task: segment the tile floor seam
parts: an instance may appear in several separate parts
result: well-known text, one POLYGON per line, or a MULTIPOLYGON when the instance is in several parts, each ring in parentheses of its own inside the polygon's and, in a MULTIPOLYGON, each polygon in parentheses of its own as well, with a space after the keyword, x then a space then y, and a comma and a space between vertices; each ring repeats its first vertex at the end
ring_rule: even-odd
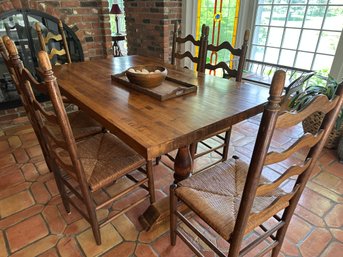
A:
POLYGON ((7 236, 4 230, 0 230, 2 233, 5 243, 6 251, 7 251, 7 255, 10 256, 11 251, 10 250, 9 241, 7 240, 7 236))

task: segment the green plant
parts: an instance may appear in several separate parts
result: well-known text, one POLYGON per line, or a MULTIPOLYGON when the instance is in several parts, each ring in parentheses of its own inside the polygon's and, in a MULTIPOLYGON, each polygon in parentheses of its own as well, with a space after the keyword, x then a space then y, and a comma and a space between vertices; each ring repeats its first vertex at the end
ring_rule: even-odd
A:
MULTIPOLYGON (((313 75, 309 80, 303 91, 295 95, 291 100, 290 104, 290 108, 295 110, 300 111, 316 96, 320 94, 326 95, 330 100, 334 98, 336 91, 338 87, 338 82, 331 77, 325 77, 321 75, 313 75)), ((342 126, 343 122, 343 106, 336 121, 336 129, 338 129, 342 126)))

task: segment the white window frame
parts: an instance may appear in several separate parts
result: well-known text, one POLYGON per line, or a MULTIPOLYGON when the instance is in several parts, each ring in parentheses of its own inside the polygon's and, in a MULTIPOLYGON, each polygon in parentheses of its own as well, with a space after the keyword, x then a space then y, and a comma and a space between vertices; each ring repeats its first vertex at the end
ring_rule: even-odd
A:
MULTIPOLYGON (((254 29, 257 4, 257 0, 252 1, 250 0, 241 0, 240 16, 239 20, 238 29, 241 33, 246 29, 244 28, 250 28, 251 34, 249 45, 248 57, 250 57, 251 52, 251 48, 252 42, 251 44, 254 29)), ((337 46, 336 51, 332 65, 329 74, 333 77, 339 81, 342 81, 343 77, 343 56, 338 54, 343 52, 343 29, 337 46)))

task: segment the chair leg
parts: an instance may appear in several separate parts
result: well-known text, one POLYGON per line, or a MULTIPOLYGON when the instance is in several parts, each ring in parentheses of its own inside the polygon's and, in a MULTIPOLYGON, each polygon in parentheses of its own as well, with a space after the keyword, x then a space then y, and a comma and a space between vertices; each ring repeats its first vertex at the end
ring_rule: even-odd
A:
POLYGON ((83 195, 84 199, 84 203, 86 206, 87 211, 89 216, 90 223, 92 228, 93 235, 95 239, 97 245, 101 245, 101 238, 100 227, 97 218, 96 211, 95 207, 94 202, 91 196, 91 192, 90 192, 86 183, 80 183, 81 191, 83 195))
POLYGON ((174 246, 175 246, 176 242, 176 237, 177 221, 177 217, 175 213, 176 212, 177 204, 177 198, 175 194, 176 185, 174 184, 173 183, 170 187, 170 235, 171 245, 174 246))
POLYGON ((153 167, 152 162, 151 160, 147 162, 146 167, 148 179, 148 185, 150 197, 150 202, 151 204, 155 202, 155 189, 154 184, 153 171, 153 167))
POLYGON ((286 233, 292 217, 295 209, 297 205, 299 199, 301 195, 302 190, 300 190, 296 193, 298 194, 292 199, 290 204, 285 210, 283 214, 282 219, 285 223, 285 225, 278 230, 276 234, 276 241, 278 241, 279 242, 277 246, 273 248, 271 257, 276 257, 278 256, 282 246, 286 233))
POLYGON ((231 132, 232 129, 231 126, 229 130, 225 132, 225 137, 223 151, 222 162, 226 161, 228 157, 229 146, 230 142, 231 132))
POLYGON ((158 156, 155 161, 156 161, 156 165, 160 165, 159 164, 161 160, 161 156, 158 156))

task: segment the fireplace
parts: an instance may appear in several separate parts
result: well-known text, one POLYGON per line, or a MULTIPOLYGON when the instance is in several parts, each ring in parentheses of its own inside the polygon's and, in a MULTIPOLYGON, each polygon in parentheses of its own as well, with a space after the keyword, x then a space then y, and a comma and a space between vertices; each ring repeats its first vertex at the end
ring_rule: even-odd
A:
MULTIPOLYGON (((34 28, 36 22, 40 22, 43 32, 46 33, 49 31, 58 35, 58 20, 54 17, 46 13, 35 10, 27 9, 20 9, 18 10, 8 11, 0 14, 0 36, 7 34, 15 43, 18 49, 21 58, 25 66, 30 70, 32 74, 36 75, 35 68, 39 65, 36 56, 40 48, 37 35, 34 28)), ((11 80, 6 67, 2 59, 0 57, 0 110, 11 108, 21 105, 19 97, 11 80)), ((64 24, 64 28, 71 56, 73 62, 83 61, 84 59, 82 48, 79 40, 73 30, 68 27, 64 24)), ((46 100, 45 96, 36 92, 37 99, 46 100)), ((59 48, 58 43, 54 42, 54 47, 59 48)))

